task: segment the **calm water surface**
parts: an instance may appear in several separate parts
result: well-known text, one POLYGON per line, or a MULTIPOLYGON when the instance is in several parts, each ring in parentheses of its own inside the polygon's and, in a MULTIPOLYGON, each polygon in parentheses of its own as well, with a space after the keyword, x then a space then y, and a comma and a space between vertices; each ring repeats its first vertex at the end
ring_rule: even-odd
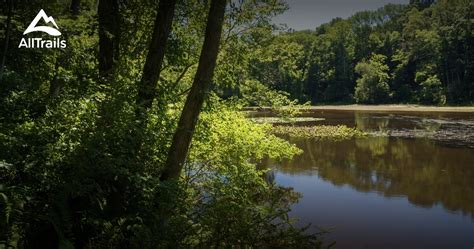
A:
POLYGON ((273 170, 270 176, 278 184, 291 187, 303 194, 303 198, 293 208, 292 215, 299 217, 301 224, 311 223, 332 230, 327 239, 337 241, 335 248, 462 248, 470 249, 474 247, 474 114, 446 113, 429 114, 425 113, 379 113, 344 111, 318 111, 304 114, 308 116, 321 117, 326 120, 299 125, 330 124, 343 124, 377 134, 385 134, 380 136, 335 142, 306 139, 290 140, 305 152, 290 162, 278 163, 268 163, 273 170))

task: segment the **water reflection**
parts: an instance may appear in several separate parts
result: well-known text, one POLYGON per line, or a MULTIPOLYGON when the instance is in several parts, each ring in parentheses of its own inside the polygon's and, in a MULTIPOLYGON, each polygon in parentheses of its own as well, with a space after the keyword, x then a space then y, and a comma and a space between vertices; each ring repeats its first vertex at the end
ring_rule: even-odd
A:
POLYGON ((325 227, 335 227, 334 232, 329 237, 337 241, 336 248, 467 248, 474 246, 474 115, 455 113, 377 113, 346 111, 315 111, 303 115, 325 119, 317 124, 336 125, 342 124, 372 133, 371 137, 336 142, 305 139, 289 139, 305 152, 290 162, 279 163, 268 161, 263 166, 273 168, 267 180, 283 185, 292 187, 303 194, 303 198, 294 207, 292 215, 300 217, 302 225, 310 223, 325 227))
POLYGON ((474 115, 467 113, 380 113, 353 111, 316 111, 303 114, 305 116, 325 119, 317 124, 337 125, 342 124, 352 127, 356 127, 361 130, 373 133, 385 135, 390 137, 405 138, 426 138, 441 144, 449 146, 466 147, 474 148, 474 115))
POLYGON ((355 127, 361 130, 365 131, 369 131, 376 130, 382 132, 386 132, 388 129, 390 121, 389 115, 389 117, 381 118, 371 118, 371 116, 367 113, 363 113, 357 112, 354 114, 355 126, 355 127))
POLYGON ((304 150, 303 154, 292 161, 281 164, 277 170, 283 173, 293 175, 317 175, 324 180, 328 181, 337 186, 347 185, 361 192, 371 192, 375 191, 386 197, 404 196, 413 204, 424 207, 431 207, 438 204, 451 211, 459 212, 474 217, 474 154, 472 150, 437 146, 434 142, 424 139, 412 140, 383 137, 375 137, 337 142, 324 141, 296 140, 292 141, 304 150))

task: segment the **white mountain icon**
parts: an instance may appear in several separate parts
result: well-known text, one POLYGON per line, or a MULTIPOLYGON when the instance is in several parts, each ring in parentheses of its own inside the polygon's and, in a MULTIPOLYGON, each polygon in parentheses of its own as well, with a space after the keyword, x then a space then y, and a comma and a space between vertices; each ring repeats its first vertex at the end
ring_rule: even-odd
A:
POLYGON ((58 27, 52 16, 48 17, 46 13, 45 13, 43 9, 41 9, 34 19, 30 24, 26 30, 24 31, 23 35, 27 34, 31 32, 35 32, 39 31, 47 33, 50 35, 55 36, 60 36, 61 32, 57 31, 58 27), (36 26, 38 22, 41 18, 42 19, 47 23, 51 22, 56 28, 56 29, 52 27, 46 26, 36 26))

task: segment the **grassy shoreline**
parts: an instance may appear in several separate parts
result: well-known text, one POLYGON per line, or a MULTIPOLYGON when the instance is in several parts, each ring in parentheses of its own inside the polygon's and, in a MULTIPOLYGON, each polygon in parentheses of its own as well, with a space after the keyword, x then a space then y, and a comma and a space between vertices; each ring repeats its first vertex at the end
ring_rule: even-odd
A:
MULTIPOLYGON (((447 112, 470 113, 474 113, 474 106, 464 106, 460 107, 452 106, 444 106, 440 107, 436 106, 409 105, 358 105, 354 104, 352 105, 332 105, 310 106, 301 108, 301 110, 324 110, 355 111, 361 111, 384 112, 447 112)), ((253 111, 268 111, 272 109, 269 107, 248 107, 244 110, 253 111)))

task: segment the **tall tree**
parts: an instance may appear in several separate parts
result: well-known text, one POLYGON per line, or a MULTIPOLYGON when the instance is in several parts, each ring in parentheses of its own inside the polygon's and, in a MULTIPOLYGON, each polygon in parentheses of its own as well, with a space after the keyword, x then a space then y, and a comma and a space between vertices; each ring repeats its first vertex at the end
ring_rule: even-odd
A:
POLYGON ((226 4, 226 0, 212 0, 206 27, 205 38, 200 57, 198 68, 192 86, 181 115, 176 132, 175 132, 161 179, 165 181, 179 178, 182 168, 186 158, 198 118, 205 98, 211 85, 214 71, 216 64, 224 19, 226 4))
POLYGON ((99 74, 102 82, 109 80, 113 73, 114 68, 119 55, 120 26, 119 19, 119 5, 118 0, 100 0, 98 7, 99 36, 99 74))
POLYGON ((176 0, 171 0, 167 1, 160 1, 159 3, 158 12, 155 21, 151 42, 143 70, 143 75, 139 85, 138 94, 136 101, 137 107, 137 113, 139 113, 145 109, 149 109, 152 105, 153 101, 155 97, 156 85, 159 79, 166 48, 168 38, 171 28, 175 10, 176 0))

